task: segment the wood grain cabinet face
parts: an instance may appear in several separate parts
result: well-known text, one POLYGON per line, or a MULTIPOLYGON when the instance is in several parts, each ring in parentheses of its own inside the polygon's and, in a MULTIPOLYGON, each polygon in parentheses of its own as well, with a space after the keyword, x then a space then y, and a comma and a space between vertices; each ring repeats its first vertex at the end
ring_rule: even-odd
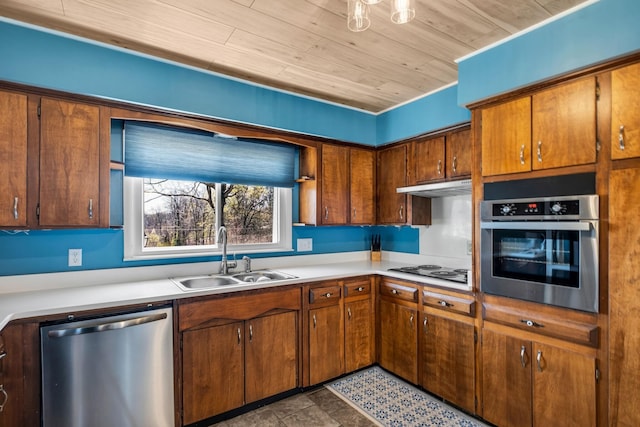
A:
POLYGON ((378 223, 383 224, 406 223, 407 208, 406 203, 407 196, 401 193, 397 193, 396 189, 407 185, 406 171, 407 165, 407 148, 404 144, 395 147, 383 150, 378 153, 377 181, 378 185, 378 210, 377 215, 378 223))
POLYGON ((341 305, 336 304, 325 307, 317 308, 309 310, 309 376, 311 385, 317 384, 344 374, 344 329, 341 305))
POLYGON ((0 91, 0 142, 0 162, 3 166, 0 170, 0 227, 11 226, 22 227, 27 225, 26 213, 27 209, 27 96, 22 94, 0 91))
POLYGON ((472 150, 471 131, 468 129, 447 134, 446 139, 446 165, 445 170, 448 178, 459 178, 471 176, 472 170, 472 150))
POLYGON ((320 213, 321 217, 321 223, 327 225, 347 223, 349 188, 349 148, 328 144, 324 144, 322 150, 321 209, 320 213))
POLYGON ((596 81, 594 76, 580 79, 535 93, 530 97, 524 97, 486 108, 482 110, 482 176, 489 176, 594 163, 596 159, 596 81))
POLYGON ((55 227, 62 226, 95 226, 99 224, 100 200, 100 120, 99 107, 90 105, 54 99, 42 98, 40 108, 40 178, 39 201, 40 210, 39 225, 55 227))
POLYGON ((418 384, 418 360, 417 309, 393 303, 387 300, 381 299, 378 306, 379 328, 379 365, 414 384, 418 384))
POLYGON ((445 153, 445 136, 417 141, 415 148, 415 154, 416 182, 421 183, 431 181, 437 181, 445 179, 447 168, 445 153))
POLYGON ((507 335, 483 329, 483 418, 490 422, 506 427, 530 425, 537 427, 562 424, 568 426, 596 426, 596 371, 595 358, 588 355, 507 335))
POLYGON ((372 278, 366 278, 361 280, 354 280, 346 281, 343 286, 345 298, 344 307, 345 342, 345 372, 352 372, 370 365, 374 363, 375 355, 374 310, 372 288, 372 278))
POLYGON ((640 108, 640 62, 615 70, 611 74, 612 96, 611 109, 611 159, 620 159, 640 157, 640 116, 638 112, 640 108))
POLYGON ((375 162, 376 156, 375 151, 350 148, 350 205, 349 222, 352 224, 375 224, 375 162))

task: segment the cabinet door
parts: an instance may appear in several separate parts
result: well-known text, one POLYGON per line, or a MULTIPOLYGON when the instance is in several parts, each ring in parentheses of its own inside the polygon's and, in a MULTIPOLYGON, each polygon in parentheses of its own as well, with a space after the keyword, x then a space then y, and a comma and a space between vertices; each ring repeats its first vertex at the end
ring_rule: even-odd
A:
POLYGON ((350 211, 350 224, 373 224, 375 221, 375 151, 371 150, 351 149, 350 152, 350 211))
POLYGON ((20 94, 0 91, 0 142, 0 193, 0 227, 7 226, 26 226, 26 203, 27 197, 26 193, 27 179, 27 96, 20 94))
POLYGON ((383 367, 414 384, 418 383, 417 366, 417 310, 389 302, 384 300, 380 300, 379 307, 379 324, 380 344, 379 363, 383 367))
POLYGON ((249 320, 245 322, 245 402, 249 403, 293 389, 297 386, 297 313, 292 311, 249 320))
POLYGON ((396 189, 407 185, 406 171, 407 145, 402 145, 381 151, 378 154, 377 182, 378 186, 378 223, 383 224, 390 224, 405 223, 407 214, 406 197, 403 193, 396 193, 396 189))
POLYGON ((444 180, 446 171, 445 144, 445 137, 433 138, 416 142, 415 151, 416 182, 421 183, 431 181, 444 180))
POLYGON ((322 146, 322 164, 321 197, 322 203, 320 215, 322 224, 347 224, 349 184, 349 165, 348 161, 349 151, 347 147, 326 144, 322 146))
POLYGON ((564 426, 587 427, 596 425, 596 400, 595 359, 585 355, 546 345, 534 343, 533 354, 535 359, 533 363, 534 378, 533 399, 533 427, 539 427, 555 425, 560 423, 564 426))
POLYGON ((471 132, 470 129, 448 134, 446 138, 446 146, 445 150, 446 156, 446 174, 448 178, 457 178, 470 176, 472 171, 472 149, 471 132))
POLYGON ((430 314, 423 314, 422 321, 422 332, 420 344, 420 354, 422 366, 421 375, 421 385, 425 388, 471 413, 475 413, 475 354, 474 325, 430 314))
POLYGON ((482 127, 481 135, 482 153, 482 176, 488 176, 522 172, 531 170, 531 97, 526 97, 483 109, 481 113, 482 127))
POLYGON ((41 102, 40 145, 40 210, 39 225, 44 226, 95 226, 99 224, 99 174, 100 170, 99 117, 99 107, 53 99, 43 98, 41 102))
POLYGON ((243 322, 238 322, 225 325, 183 332, 183 424, 190 424, 239 407, 244 404, 244 391, 243 322))
POLYGON ((345 365, 346 372, 351 372, 370 365, 373 363, 373 314, 370 299, 365 299, 346 303, 345 306, 345 365))
POLYGON ((610 375, 609 426, 640 426, 640 413, 637 409, 636 399, 630 399, 629 396, 636 396, 640 387, 640 334, 635 331, 640 331, 640 287, 637 282, 640 277, 640 264, 637 259, 640 252, 640 203, 637 189, 640 182, 640 168, 611 170, 609 184, 609 241, 608 245, 609 273, 609 359, 610 375))
POLYGON ((640 63, 628 66, 612 71, 611 76, 612 93, 611 108, 611 159, 620 159, 640 156, 640 114, 637 113, 640 109, 640 63))
POLYGON ((596 161, 596 84, 594 76, 549 89, 533 95, 532 100, 532 169, 537 170, 592 163, 596 161))
POLYGON ((338 376, 344 373, 344 329, 342 317, 342 313, 340 305, 333 305, 331 306, 309 310, 309 360, 310 384, 314 385, 338 376))
MULTIPOLYGON (((531 376, 532 346, 530 342, 484 329, 482 340, 482 371, 483 379, 482 384, 483 408, 482 417, 486 420, 502 427, 518 427, 532 425, 532 380, 531 376)), ((567 396, 557 395, 552 398, 564 400, 567 396)))

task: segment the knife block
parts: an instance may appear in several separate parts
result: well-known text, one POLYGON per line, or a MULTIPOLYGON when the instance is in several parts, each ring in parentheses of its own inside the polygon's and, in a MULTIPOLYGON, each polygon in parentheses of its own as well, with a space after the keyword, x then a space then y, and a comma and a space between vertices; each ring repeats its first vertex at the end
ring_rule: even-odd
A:
POLYGON ((373 250, 370 252, 371 256, 371 261, 381 261, 381 251, 373 251, 373 250))

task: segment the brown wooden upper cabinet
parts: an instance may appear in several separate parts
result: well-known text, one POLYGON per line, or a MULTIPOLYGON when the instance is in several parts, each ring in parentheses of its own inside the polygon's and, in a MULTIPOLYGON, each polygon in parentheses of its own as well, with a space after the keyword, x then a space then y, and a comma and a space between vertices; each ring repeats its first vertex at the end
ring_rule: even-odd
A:
POLYGON ((421 183, 466 177, 471 176, 472 152, 471 142, 470 140, 471 134, 469 129, 461 131, 452 132, 444 136, 419 140, 415 142, 415 155, 414 159, 415 167, 415 177, 416 183, 421 183))
POLYGON ((27 226, 27 96, 23 94, 0 91, 0 146, 0 162, 3 166, 0 170, 0 227, 22 227, 27 226))
POLYGON ((406 186, 415 181, 408 168, 408 160, 410 144, 400 144, 378 151, 377 174, 377 224, 400 224, 427 225, 431 224, 431 199, 413 196, 409 196, 404 193, 397 193, 396 188, 406 186))
POLYGON ((56 99, 42 98, 40 105, 40 167, 39 222, 40 226, 98 226, 100 218, 100 122, 99 107, 90 105, 56 99))
POLYGON ((611 83, 612 87, 611 94, 611 156, 614 160, 640 156, 640 114, 637 113, 640 109, 640 62, 612 71, 611 76, 611 83))
POLYGON ((320 223, 324 225, 365 224, 373 224, 375 220, 374 215, 375 181, 375 151, 328 144, 323 144, 322 149, 321 200, 320 223))
POLYGON ((483 109, 481 138, 482 148, 482 176, 488 176, 530 171, 593 163, 596 159, 596 77, 587 77, 538 92, 530 96, 520 98, 483 109))

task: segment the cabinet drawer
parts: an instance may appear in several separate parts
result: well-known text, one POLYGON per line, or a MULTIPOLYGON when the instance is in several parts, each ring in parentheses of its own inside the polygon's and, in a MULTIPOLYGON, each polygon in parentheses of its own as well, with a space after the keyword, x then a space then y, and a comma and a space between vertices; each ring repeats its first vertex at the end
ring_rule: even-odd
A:
POLYGON ((380 284, 380 295, 385 297, 389 297, 394 299, 412 302, 417 302, 418 293, 418 289, 411 287, 392 282, 385 281, 380 284))
POLYGON ((364 280, 349 282, 344 284, 344 294, 345 298, 349 297, 353 297, 361 295, 369 295, 371 292, 371 283, 368 279, 364 280))
POLYGON ((499 323, 520 329, 528 330, 536 333, 577 343, 594 347, 598 347, 598 325, 584 323, 570 319, 569 316, 559 317, 548 315, 538 315, 530 311, 521 310, 511 307, 496 305, 485 302, 483 305, 483 316, 484 320, 499 323))
POLYGON ((328 286, 324 287, 313 288, 309 290, 309 302, 311 305, 316 304, 328 304, 329 302, 337 304, 341 297, 341 287, 337 285, 332 286, 328 286))
POLYGON ((423 293, 423 305, 440 308, 443 310, 454 312, 470 316, 475 316, 475 300, 467 298, 448 295, 424 290, 423 293))

